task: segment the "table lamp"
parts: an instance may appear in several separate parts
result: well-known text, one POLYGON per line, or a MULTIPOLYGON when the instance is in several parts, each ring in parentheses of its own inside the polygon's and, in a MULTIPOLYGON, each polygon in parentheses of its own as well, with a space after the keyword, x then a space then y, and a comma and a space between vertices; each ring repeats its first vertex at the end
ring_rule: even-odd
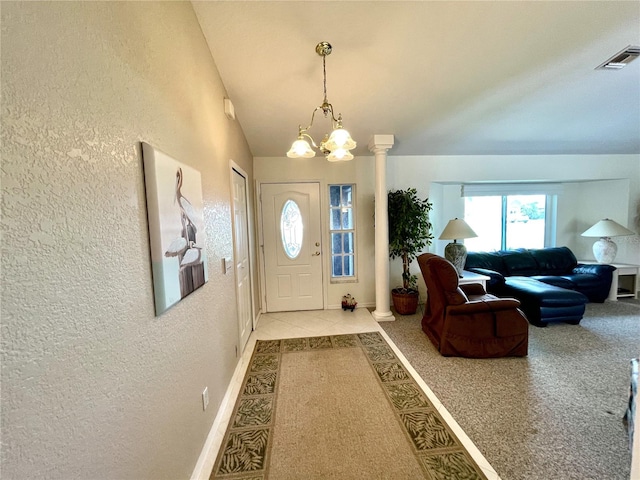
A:
POLYGON ((610 237, 633 235, 636 233, 610 219, 606 218, 601 220, 580 235, 587 237, 601 237, 593 245, 593 254, 598 263, 607 264, 613 263, 617 252, 617 247, 616 243, 612 241, 610 237))
POLYGON ((439 237, 440 240, 453 240, 453 242, 448 244, 445 248, 444 253, 444 257, 454 265, 458 273, 459 277, 462 277, 467 255, 466 247, 461 243, 457 243, 457 239, 463 239, 477 237, 477 235, 463 219, 456 218, 449 221, 439 237))

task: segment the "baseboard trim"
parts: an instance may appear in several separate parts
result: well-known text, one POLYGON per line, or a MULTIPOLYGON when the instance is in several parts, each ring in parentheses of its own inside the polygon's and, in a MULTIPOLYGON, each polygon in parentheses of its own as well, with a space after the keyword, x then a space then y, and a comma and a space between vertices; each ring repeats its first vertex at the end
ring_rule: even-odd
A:
POLYGON ((261 311, 263 310, 259 310, 257 314, 253 323, 253 330, 255 331, 261 318, 263 312, 261 311))
POLYGON ((233 408, 244 378, 256 340, 254 332, 252 332, 240 360, 235 369, 217 413, 197 462, 190 478, 192 480, 208 480, 212 471, 218 452, 222 444, 225 432, 233 412, 233 408))
MULTIPOLYGON (((375 302, 358 302, 356 309, 357 308, 362 308, 375 307, 375 302)), ((339 304, 331 304, 327 305, 327 310, 333 310, 342 309, 342 307, 341 303, 339 304)))

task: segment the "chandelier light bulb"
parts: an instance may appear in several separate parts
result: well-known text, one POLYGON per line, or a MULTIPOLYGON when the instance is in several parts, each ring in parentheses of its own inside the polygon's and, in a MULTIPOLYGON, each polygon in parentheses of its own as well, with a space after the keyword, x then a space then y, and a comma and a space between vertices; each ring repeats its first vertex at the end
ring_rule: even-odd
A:
POLYGON ((333 135, 333 139, 338 146, 343 148, 347 141, 348 136, 348 132, 347 131, 343 129, 338 129, 340 130, 334 130, 333 135))

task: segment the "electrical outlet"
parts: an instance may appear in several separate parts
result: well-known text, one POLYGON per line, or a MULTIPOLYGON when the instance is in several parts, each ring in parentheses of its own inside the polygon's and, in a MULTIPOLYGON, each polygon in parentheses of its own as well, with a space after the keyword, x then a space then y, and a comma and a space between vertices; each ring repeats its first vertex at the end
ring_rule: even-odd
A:
POLYGON ((208 387, 205 387, 205 388, 202 393, 203 410, 206 410, 207 407, 209 402, 208 387))

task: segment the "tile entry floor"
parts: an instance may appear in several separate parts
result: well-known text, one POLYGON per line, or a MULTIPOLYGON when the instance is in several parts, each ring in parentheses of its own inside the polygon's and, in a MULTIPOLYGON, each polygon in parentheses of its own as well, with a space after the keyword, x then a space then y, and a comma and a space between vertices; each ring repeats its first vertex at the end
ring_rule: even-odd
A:
POLYGON ((195 478, 208 479, 224 436, 250 358, 257 340, 267 340, 302 337, 359 333, 374 331, 380 332, 393 349, 400 360, 422 388, 442 416, 482 469, 489 480, 500 480, 499 476, 455 421, 426 384, 415 371, 372 316, 367 308, 357 308, 353 311, 333 310, 282 312, 262 314, 259 319, 256 330, 252 332, 215 422, 211 433, 205 447, 209 453, 200 469, 199 477, 194 473, 195 478))

